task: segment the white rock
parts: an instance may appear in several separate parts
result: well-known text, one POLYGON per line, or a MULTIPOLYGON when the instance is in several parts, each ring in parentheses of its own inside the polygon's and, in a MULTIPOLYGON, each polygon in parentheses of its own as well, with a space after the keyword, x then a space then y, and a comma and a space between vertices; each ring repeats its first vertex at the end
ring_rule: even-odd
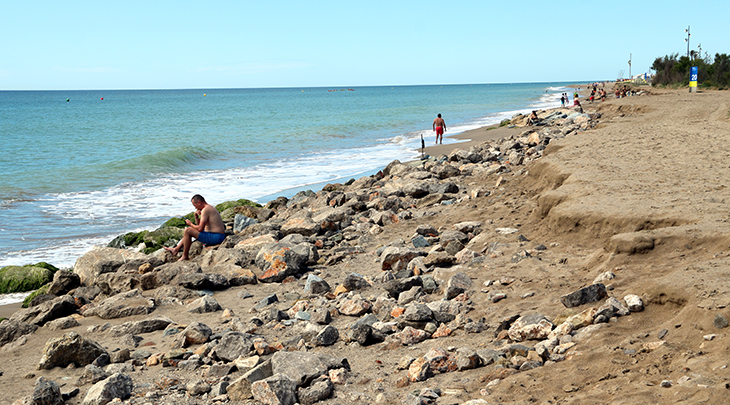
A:
POLYGON ((642 299, 638 295, 631 294, 624 296, 624 300, 630 312, 638 312, 642 311, 644 307, 642 299))

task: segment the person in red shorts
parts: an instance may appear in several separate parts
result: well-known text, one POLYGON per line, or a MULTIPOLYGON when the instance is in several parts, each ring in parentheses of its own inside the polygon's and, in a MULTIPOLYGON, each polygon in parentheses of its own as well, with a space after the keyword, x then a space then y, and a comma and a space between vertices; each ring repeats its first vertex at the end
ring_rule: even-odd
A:
POLYGON ((442 143, 443 139, 443 135, 446 130, 446 126, 444 121, 441 117, 441 116, 440 112, 435 120, 434 119, 433 125, 433 129, 436 133, 436 144, 442 143))

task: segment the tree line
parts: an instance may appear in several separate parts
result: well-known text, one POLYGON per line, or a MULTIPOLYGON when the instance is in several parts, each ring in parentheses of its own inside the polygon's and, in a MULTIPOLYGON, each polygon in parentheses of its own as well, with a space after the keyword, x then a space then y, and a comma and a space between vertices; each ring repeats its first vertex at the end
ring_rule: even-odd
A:
POLYGON ((689 83, 689 77, 690 67, 695 66, 698 68, 698 87, 717 87, 721 90, 730 87, 730 55, 717 53, 714 58, 714 62, 710 57, 690 59, 686 56, 680 56, 677 53, 656 58, 651 68, 657 72, 652 79, 652 86, 663 86, 682 85, 687 86, 689 83))

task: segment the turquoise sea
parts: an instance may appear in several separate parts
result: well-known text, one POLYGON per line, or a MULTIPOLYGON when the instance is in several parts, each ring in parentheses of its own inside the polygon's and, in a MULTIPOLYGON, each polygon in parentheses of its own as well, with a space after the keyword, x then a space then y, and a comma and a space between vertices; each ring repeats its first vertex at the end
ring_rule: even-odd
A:
POLYGON ((558 106, 560 94, 569 83, 535 83, 335 88, 310 88, 70 91, 0 91, 0 137, 3 146, 0 167, 0 266, 46 261, 60 267, 71 267, 76 259, 95 245, 105 244, 120 233, 158 227, 166 218, 191 212, 190 197, 199 192, 212 204, 245 197, 262 203, 308 184, 342 181, 373 172, 395 159, 405 160, 417 158, 421 134, 430 145, 435 139, 430 125, 438 112, 442 114, 448 127, 447 137, 463 131, 495 123, 518 112, 558 106))

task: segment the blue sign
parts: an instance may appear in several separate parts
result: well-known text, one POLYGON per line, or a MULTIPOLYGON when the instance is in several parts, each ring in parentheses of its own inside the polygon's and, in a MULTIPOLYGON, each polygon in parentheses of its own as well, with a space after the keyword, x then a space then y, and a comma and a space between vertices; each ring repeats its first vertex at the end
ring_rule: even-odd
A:
POLYGON ((690 68, 690 81, 689 86, 692 87, 697 87, 698 71, 698 67, 694 66, 690 68))

